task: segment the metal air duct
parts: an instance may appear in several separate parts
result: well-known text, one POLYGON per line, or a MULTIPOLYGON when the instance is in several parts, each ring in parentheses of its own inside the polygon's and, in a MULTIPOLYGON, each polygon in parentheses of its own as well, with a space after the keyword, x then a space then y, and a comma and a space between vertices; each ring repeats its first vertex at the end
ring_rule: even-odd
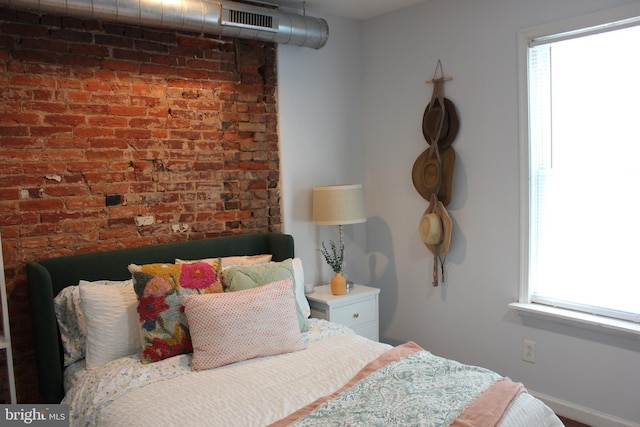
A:
POLYGON ((319 49, 324 46, 328 38, 328 24, 324 19, 305 16, 279 10, 276 6, 258 2, 242 3, 232 1, 186 0, 0 0, 0 5, 16 9, 26 10, 41 14, 45 13, 89 19, 95 19, 137 25, 167 28, 279 43, 319 49))

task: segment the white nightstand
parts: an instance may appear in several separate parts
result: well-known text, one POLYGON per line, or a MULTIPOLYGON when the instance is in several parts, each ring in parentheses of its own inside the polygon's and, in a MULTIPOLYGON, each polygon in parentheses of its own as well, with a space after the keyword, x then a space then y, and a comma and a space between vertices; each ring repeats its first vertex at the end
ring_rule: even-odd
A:
POLYGON ((349 294, 337 296, 331 294, 330 285, 316 286, 313 293, 306 295, 311 308, 311 317, 323 319, 348 326, 358 334, 375 341, 379 341, 379 317, 378 313, 380 289, 370 287, 362 285, 354 285, 349 294))

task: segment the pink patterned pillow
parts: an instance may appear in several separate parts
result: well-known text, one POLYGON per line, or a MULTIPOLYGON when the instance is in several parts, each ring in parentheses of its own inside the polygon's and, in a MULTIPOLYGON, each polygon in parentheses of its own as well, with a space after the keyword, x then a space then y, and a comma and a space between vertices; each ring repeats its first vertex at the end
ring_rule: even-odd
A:
POLYGON ((229 293, 198 295, 184 295, 182 299, 193 345, 193 370, 209 369, 249 359, 298 351, 306 347, 298 325, 295 296, 291 279, 287 279, 251 289, 229 293))

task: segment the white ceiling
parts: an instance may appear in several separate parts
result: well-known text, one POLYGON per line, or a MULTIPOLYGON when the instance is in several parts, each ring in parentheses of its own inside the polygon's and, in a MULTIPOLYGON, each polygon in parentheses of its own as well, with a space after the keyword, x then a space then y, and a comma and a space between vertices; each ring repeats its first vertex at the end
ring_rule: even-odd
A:
POLYGON ((308 0, 304 1, 300 0, 267 0, 267 2, 279 4, 286 7, 301 10, 304 8, 311 13, 311 11, 351 19, 360 20, 364 20, 409 6, 430 1, 428 0, 308 0))

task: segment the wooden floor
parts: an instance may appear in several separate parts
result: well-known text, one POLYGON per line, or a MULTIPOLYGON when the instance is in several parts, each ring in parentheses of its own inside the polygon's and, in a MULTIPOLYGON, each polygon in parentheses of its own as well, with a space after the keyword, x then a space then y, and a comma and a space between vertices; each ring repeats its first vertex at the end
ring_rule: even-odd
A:
POLYGON ((559 417, 566 427, 591 427, 591 426, 572 420, 559 416, 559 417))

